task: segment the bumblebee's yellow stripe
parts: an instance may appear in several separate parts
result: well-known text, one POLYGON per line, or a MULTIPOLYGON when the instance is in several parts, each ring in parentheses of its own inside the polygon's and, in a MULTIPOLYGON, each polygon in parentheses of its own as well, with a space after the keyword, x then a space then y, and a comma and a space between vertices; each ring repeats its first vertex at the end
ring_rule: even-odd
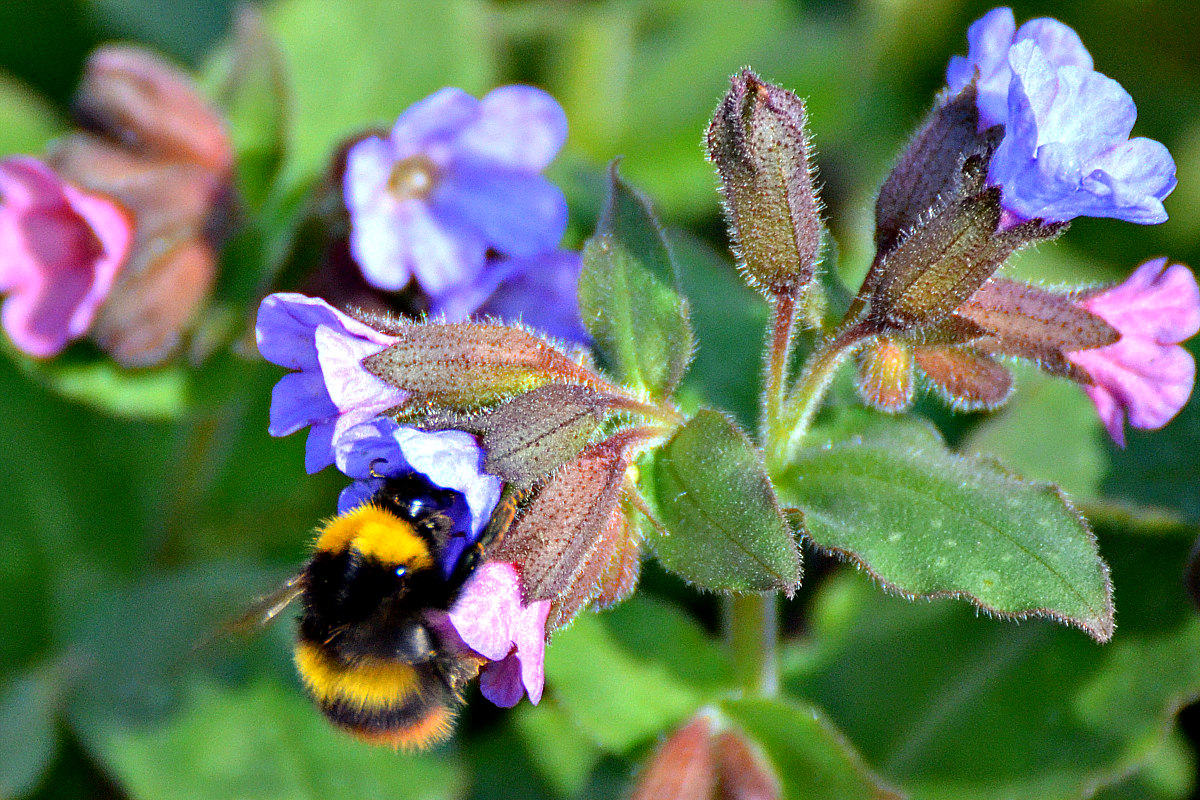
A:
POLYGON ((418 750, 429 748, 447 739, 453 730, 455 710, 448 705, 434 705, 421 710, 423 715, 408 724, 385 730, 374 730, 352 724, 340 723, 361 740, 372 744, 390 746, 397 749, 418 750))
POLYGON ((321 531, 316 544, 316 550, 331 553, 341 553, 352 547, 364 556, 370 557, 386 565, 403 565, 413 569, 433 567, 433 559, 427 544, 414 530, 411 525, 385 510, 371 505, 364 505, 330 520, 321 531))
POLYGON ((340 702, 351 707, 375 710, 398 706, 413 696, 419 689, 418 674, 413 666, 391 661, 364 661, 349 669, 331 659, 315 644, 301 641, 296 644, 295 659, 299 675, 316 701, 326 703, 340 702))

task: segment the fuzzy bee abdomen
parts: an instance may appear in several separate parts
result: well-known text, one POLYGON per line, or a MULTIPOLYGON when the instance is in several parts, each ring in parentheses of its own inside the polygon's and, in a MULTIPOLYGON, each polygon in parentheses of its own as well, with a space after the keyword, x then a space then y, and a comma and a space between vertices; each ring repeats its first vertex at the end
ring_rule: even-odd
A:
POLYGON ((370 742, 405 748, 425 748, 444 740, 452 730, 454 717, 464 700, 448 686, 433 664, 409 664, 393 660, 366 658, 347 664, 316 642, 302 640, 296 645, 295 658, 298 671, 310 695, 321 710, 333 723, 370 742))

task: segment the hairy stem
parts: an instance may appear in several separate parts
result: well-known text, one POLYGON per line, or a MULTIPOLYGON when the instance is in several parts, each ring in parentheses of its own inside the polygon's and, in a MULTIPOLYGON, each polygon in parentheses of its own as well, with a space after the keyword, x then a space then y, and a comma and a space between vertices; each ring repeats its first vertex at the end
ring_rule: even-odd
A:
POLYGON ((726 597, 724 606, 727 638, 733 661, 736 683, 746 695, 772 697, 778 694, 778 669, 777 656, 778 634, 778 605, 776 596, 745 594, 726 597))
POLYGON ((766 443, 768 469, 773 472, 794 457, 840 366, 861 347, 870 334, 866 324, 852 324, 825 342, 809 359, 787 400, 777 428, 778 434, 766 443))
POLYGON ((760 438, 764 444, 778 437, 778 426, 786 397, 787 383, 787 368, 791 351, 796 311, 796 300, 794 292, 774 294, 772 305, 772 318, 767 349, 765 354, 762 411, 760 423, 760 438))

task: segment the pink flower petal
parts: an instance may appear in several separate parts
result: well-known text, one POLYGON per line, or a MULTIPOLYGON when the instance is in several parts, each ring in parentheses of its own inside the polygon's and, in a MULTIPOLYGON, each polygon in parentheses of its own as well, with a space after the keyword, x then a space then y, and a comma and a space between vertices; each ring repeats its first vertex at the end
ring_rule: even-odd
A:
POLYGON ((1167 267, 1167 259, 1154 259, 1143 264, 1122 284, 1080 301, 1081 306, 1100 316, 1120 332, 1120 340, 1106 347, 1068 353, 1068 358, 1090 376, 1094 384, 1085 388, 1110 434, 1119 445, 1124 445, 1124 417, 1137 429, 1156 429, 1165 425, 1187 404, 1195 382, 1195 363, 1191 354, 1178 344, 1200 330, 1200 289, 1188 268, 1178 264, 1167 267))

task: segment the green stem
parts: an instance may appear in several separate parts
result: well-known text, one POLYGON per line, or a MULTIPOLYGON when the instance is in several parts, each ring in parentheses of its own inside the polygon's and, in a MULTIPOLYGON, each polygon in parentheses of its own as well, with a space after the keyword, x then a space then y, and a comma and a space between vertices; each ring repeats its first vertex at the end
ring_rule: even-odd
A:
POLYGON ((766 443, 768 467, 771 473, 794 458, 840 366, 864 344, 869 332, 863 324, 852 325, 830 339, 809 359, 788 400, 777 426, 778 435, 766 443))
POLYGON ((778 666, 777 657, 778 635, 778 608, 776 596, 746 594, 727 597, 724 606, 727 638, 732 657, 737 684, 746 695, 772 697, 778 694, 778 666))
POLYGON ((764 360, 764 377, 762 418, 760 422, 760 438, 765 444, 778 436, 778 426, 786 396, 787 367, 790 355, 796 311, 796 299, 793 292, 775 294, 773 299, 770 337, 764 360))

